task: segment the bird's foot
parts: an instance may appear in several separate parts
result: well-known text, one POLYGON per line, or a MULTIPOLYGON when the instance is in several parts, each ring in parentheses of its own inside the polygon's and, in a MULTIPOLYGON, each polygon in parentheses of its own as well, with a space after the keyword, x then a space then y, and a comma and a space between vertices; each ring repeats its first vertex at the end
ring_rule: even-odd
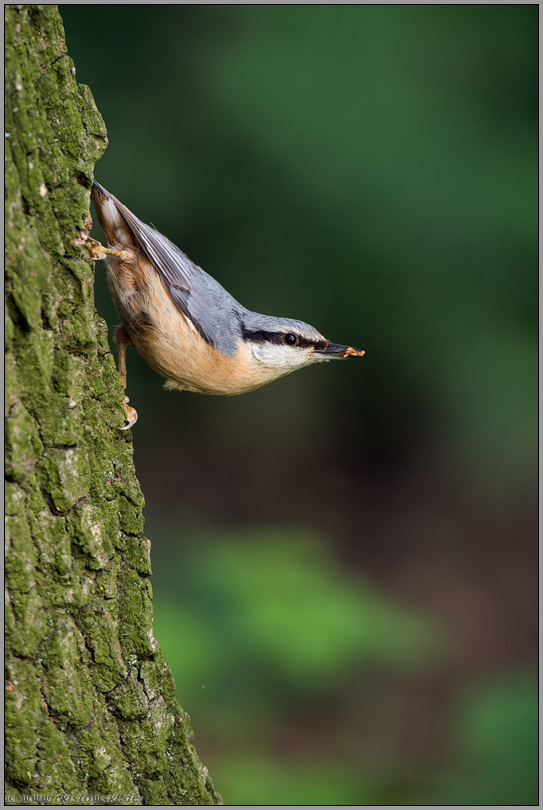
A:
POLYGON ((136 422, 138 418, 138 415, 136 410, 128 405, 129 399, 128 397, 125 397, 122 404, 125 411, 128 424, 120 430, 126 430, 132 427, 136 422))
POLYGON ((132 257, 128 252, 115 250, 105 247, 98 242, 92 239, 86 243, 85 246, 89 253, 89 258, 95 261, 105 259, 107 255, 113 255, 124 260, 128 260, 132 257))

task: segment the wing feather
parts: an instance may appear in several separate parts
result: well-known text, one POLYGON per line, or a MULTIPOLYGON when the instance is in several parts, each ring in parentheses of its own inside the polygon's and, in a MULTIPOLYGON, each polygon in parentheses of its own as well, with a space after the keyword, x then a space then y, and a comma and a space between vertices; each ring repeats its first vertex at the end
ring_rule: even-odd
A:
POLYGON ((201 270, 179 248, 159 232, 142 222, 125 206, 107 191, 108 194, 138 240, 143 250, 167 281, 171 285, 181 288, 185 287, 190 290, 192 278, 201 270))
POLYGON ((158 231, 145 224, 115 197, 94 181, 95 185, 99 191, 112 201, 134 235, 142 250, 162 277, 170 296, 180 311, 189 318, 205 340, 213 346, 213 343, 201 324, 189 310, 189 300, 195 279, 204 272, 188 258, 185 253, 158 231))

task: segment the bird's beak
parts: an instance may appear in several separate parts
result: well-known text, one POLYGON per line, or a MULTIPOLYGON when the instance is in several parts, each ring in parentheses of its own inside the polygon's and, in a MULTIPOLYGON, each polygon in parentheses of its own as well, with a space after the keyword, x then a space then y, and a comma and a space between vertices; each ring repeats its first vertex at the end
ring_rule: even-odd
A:
POLYGON ((350 357, 360 357, 364 355, 366 351, 353 348, 353 347, 331 343, 329 343, 325 348, 316 350, 316 354, 327 359, 342 359, 350 357))

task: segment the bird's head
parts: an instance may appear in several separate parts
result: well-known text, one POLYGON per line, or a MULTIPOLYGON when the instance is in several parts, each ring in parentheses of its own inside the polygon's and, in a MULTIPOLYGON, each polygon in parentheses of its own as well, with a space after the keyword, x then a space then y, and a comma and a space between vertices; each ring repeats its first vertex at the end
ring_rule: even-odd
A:
POLYGON ((333 359, 343 359, 364 356, 364 351, 349 346, 332 343, 325 338, 313 327, 301 321, 257 315, 251 312, 252 317, 248 323, 242 323, 242 339, 254 359, 255 363, 269 370, 270 380, 287 374, 304 366, 333 359))

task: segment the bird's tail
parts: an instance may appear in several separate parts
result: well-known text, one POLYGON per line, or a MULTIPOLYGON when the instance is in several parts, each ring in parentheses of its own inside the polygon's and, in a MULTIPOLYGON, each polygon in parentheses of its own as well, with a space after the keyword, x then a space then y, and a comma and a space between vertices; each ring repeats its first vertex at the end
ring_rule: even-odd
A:
POLYGON ((109 247, 115 249, 123 249, 137 244, 135 239, 125 219, 119 211, 116 204, 116 199, 99 184, 94 180, 91 191, 91 197, 97 213, 99 222, 104 230, 109 247))

